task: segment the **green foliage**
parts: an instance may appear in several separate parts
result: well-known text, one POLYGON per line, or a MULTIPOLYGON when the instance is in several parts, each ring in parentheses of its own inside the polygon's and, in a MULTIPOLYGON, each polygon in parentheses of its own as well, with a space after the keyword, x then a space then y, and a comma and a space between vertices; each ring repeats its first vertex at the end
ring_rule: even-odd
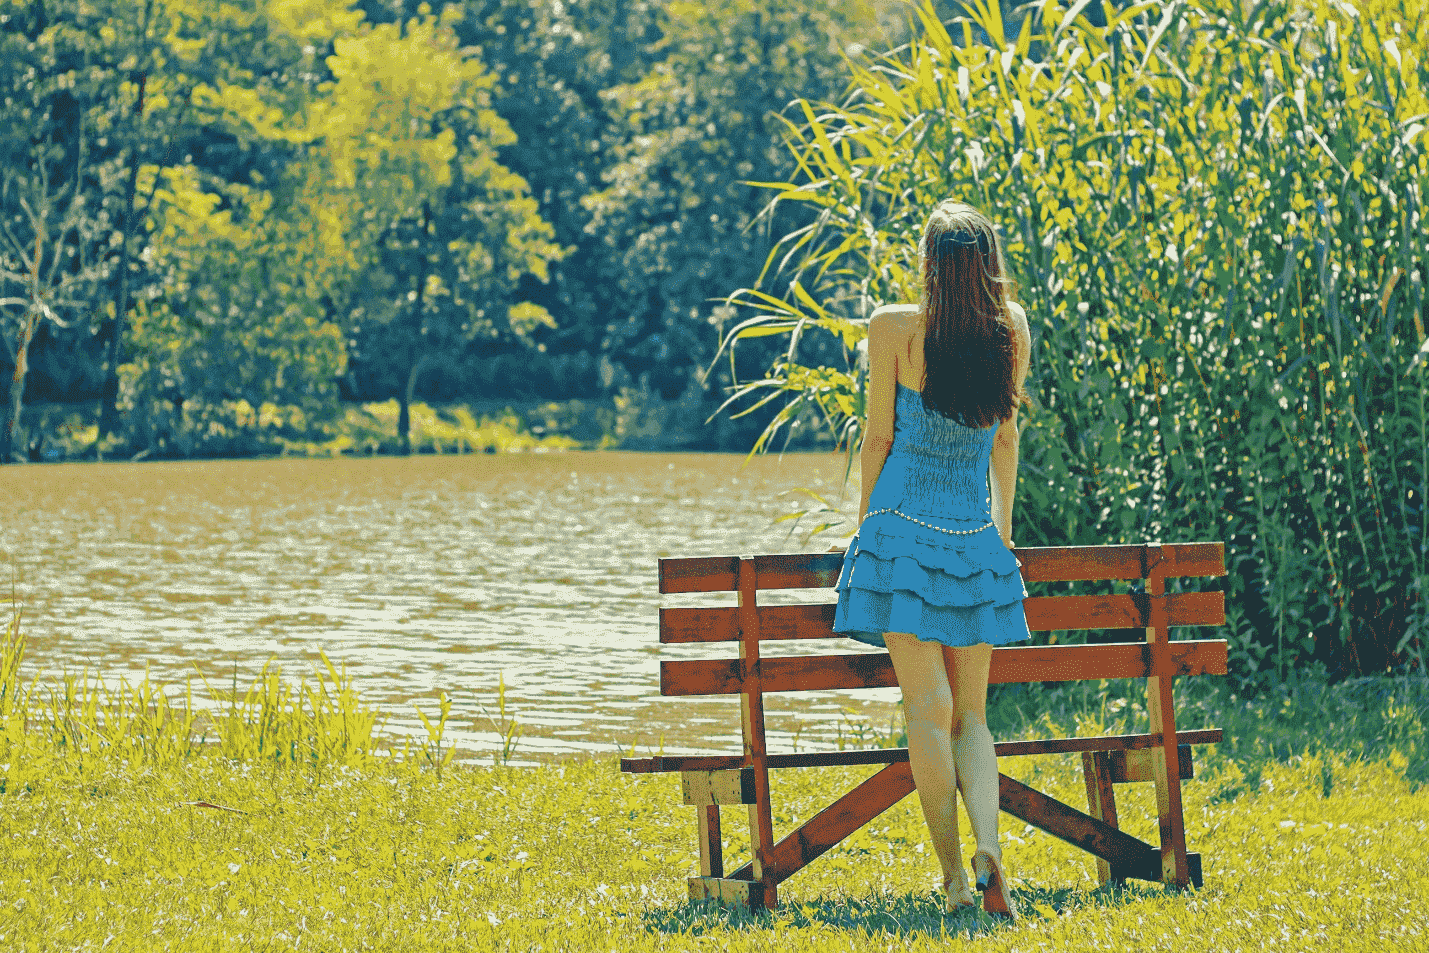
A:
POLYGON ((25 789, 61 761, 82 765, 93 760, 121 760, 170 769, 205 754, 242 762, 272 762, 309 768, 316 773, 333 766, 356 766, 372 762, 381 725, 376 712, 361 703, 345 670, 336 669, 325 655, 311 685, 305 677, 294 686, 270 660, 252 685, 240 694, 236 679, 227 693, 208 684, 208 705, 195 703, 192 680, 178 694, 146 677, 133 686, 121 676, 114 687, 85 672, 65 675, 47 685, 22 680, 18 671, 25 651, 19 611, 14 612, 0 649, 0 725, 4 725, 0 756, 5 762, 4 789, 13 793, 25 789))
MULTIPOLYGON (((597 400, 490 400, 461 404, 431 404, 418 400, 409 406, 411 452, 423 454, 542 452, 576 449, 680 450, 702 421, 706 410, 695 385, 671 402, 647 387, 622 384, 611 397, 597 400)), ((240 399, 205 408, 186 402, 181 416, 160 405, 154 417, 169 427, 138 455, 144 458, 222 458, 264 456, 329 456, 343 454, 397 454, 403 445, 398 428, 401 410, 398 400, 343 405, 336 415, 311 416, 302 406, 269 402, 254 406, 240 399)), ((94 407, 35 403, 27 407, 24 430, 37 436, 31 450, 41 460, 75 459, 92 450, 98 437, 94 407)), ((106 456, 114 453, 118 443, 107 442, 106 456)))
POLYGON ((1032 409, 1022 423, 1021 544, 1085 544, 1164 539, 1227 541, 1228 611, 1236 670, 1278 678, 1313 659, 1341 672, 1371 672, 1402 664, 1423 671, 1429 613, 1423 498, 1429 486, 1429 419, 1426 415, 1424 227, 1428 209, 1429 17, 1392 2, 1358 10, 1327 0, 1297 8, 1266 0, 1242 7, 1186 2, 1107 10, 1103 28, 1052 2, 1032 8, 1017 36, 1005 36, 999 9, 976 3, 947 30, 927 3, 918 8, 920 35, 902 51, 854 64, 856 93, 844 106, 803 102, 803 121, 788 124, 798 175, 776 184, 777 201, 817 209, 817 223, 786 235, 770 256, 760 287, 735 292, 730 301, 758 312, 726 333, 722 347, 774 334, 791 338, 766 375, 736 392, 788 400, 755 447, 758 451, 806 405, 817 406, 851 458, 863 424, 862 381, 850 354, 874 305, 917 299, 916 238, 929 208, 949 195, 973 202, 998 222, 1033 333, 1032 409), (800 355, 801 336, 816 327, 830 332, 843 348, 843 367, 800 355))
POLYGON ((512 713, 508 712, 504 679, 504 672, 498 672, 497 714, 493 716, 486 709, 484 705, 480 706, 483 714, 501 739, 502 746, 500 752, 493 754, 493 764, 504 763, 509 761, 516 748, 521 730, 520 722, 512 713))
MULTIPOLYGON (((536 433, 516 414, 508 410, 493 417, 483 414, 479 421, 467 407, 438 409, 419 402, 410 406, 411 431, 410 439, 413 452, 447 453, 543 451, 572 449, 581 446, 580 441, 562 433, 536 433)), ((332 437, 314 446, 318 452, 341 453, 397 452, 401 437, 398 431, 399 405, 395 399, 382 403, 347 409, 344 418, 332 428, 332 437)))
POLYGON ((784 205, 760 220, 760 191, 749 183, 783 175, 789 164, 781 147, 782 115, 796 97, 829 98, 840 96, 848 83, 843 48, 855 39, 868 40, 875 22, 871 4, 848 2, 811 5, 800 0, 720 0, 710 3, 672 3, 666 8, 657 62, 638 80, 605 93, 616 125, 626 136, 609 150, 613 160, 602 173, 604 187, 582 198, 582 206, 592 214, 590 228, 601 238, 619 267, 611 274, 627 304, 625 320, 608 328, 607 341, 651 369, 652 384, 669 397, 683 379, 670 372, 690 361, 704 363, 711 355, 706 302, 710 288, 754 281, 772 231, 782 233, 811 223, 807 209, 784 205))
MULTIPOLYGON (((238 406, 299 406, 314 429, 340 413, 336 400, 461 401, 522 391, 528 396, 613 400, 626 388, 701 407, 660 430, 633 428, 633 443, 744 447, 763 423, 757 414, 704 427, 723 368, 693 396, 689 382, 714 349, 721 311, 710 304, 731 282, 752 283, 767 246, 767 232, 807 225, 808 210, 788 205, 761 224, 762 194, 743 179, 780 179, 790 172, 775 118, 795 96, 836 97, 846 84, 845 49, 889 32, 890 10, 858 0, 667 5, 650 0, 402 2, 398 0, 239 0, 233 3, 0 0, 0 83, 7 127, 37 131, 0 142, 0 169, 14 180, 47 168, 76 216, 46 253, 70 283, 76 306, 36 333, 26 400, 93 401, 103 410, 87 455, 237 453, 269 442, 261 433, 239 434, 238 406), (615 373, 585 373, 603 357, 615 373), (94 274, 70 266, 87 255, 94 274)), ((49 431, 30 433, 20 449, 40 460, 75 441, 49 431)), ((27 250, 23 211, 11 197, 0 210, 27 250)), ((21 307, 14 305, 4 340, 12 351, 21 307)))
POLYGON ((549 263, 562 255, 548 223, 542 220, 525 181, 498 161, 497 150, 515 141, 511 128, 492 107, 491 88, 496 80, 471 51, 461 50, 452 23, 460 18, 459 7, 448 7, 440 18, 428 15, 393 24, 378 24, 334 38, 335 53, 327 62, 334 76, 308 114, 303 135, 316 145, 308 185, 312 207, 340 208, 345 218, 334 237, 340 239, 360 271, 362 287, 350 290, 347 300, 359 323, 401 321, 407 351, 430 358, 471 337, 528 332, 533 325, 554 323, 543 309, 521 304, 499 308, 525 273, 545 281, 549 263))
POLYGON ((270 404, 297 407, 302 415, 320 420, 336 411, 336 379, 345 359, 340 328, 324 318, 303 266, 312 256, 277 254, 290 246, 291 223, 275 212, 271 192, 216 182, 223 194, 207 191, 192 166, 147 171, 156 177, 150 209, 156 226, 150 266, 161 277, 162 294, 136 303, 129 339, 130 361, 121 368, 120 405, 133 420, 132 438, 139 446, 190 455, 201 447, 217 453, 215 428, 241 435, 246 423, 258 424, 257 415, 244 415, 243 408, 270 404))
MULTIPOLYGON (((523 273, 545 279, 547 263, 560 255, 522 180, 498 162, 496 149, 514 139, 509 127, 490 106, 491 80, 479 58, 459 49, 449 16, 420 15, 402 23, 363 24, 359 12, 314 18, 312 8, 287 3, 274 9, 273 24, 310 61, 318 38, 333 45, 325 64, 332 79, 309 84, 308 94, 233 85, 206 92, 225 125, 242 138, 295 146, 298 153, 274 184, 257 190, 229 183, 224 201, 192 187, 192 171, 166 168, 164 178, 187 186, 159 190, 156 263, 179 259, 161 283, 169 308, 153 320, 141 309, 135 324, 131 375, 160 398, 216 406, 221 399, 308 405, 308 413, 336 412, 336 382, 350 349, 378 354, 400 371, 403 449, 410 437, 408 406, 421 372, 473 338, 501 333, 524 335, 535 325, 553 323, 543 309, 506 300, 523 273), (202 383, 162 366, 163 356, 206 371, 202 383), (210 290, 212 320, 194 319, 204 300, 193 285, 210 290)), ((164 411, 146 405, 137 417, 162 424, 164 411)))
POLYGON ((115 174, 114 164, 94 142, 93 117, 85 115, 75 96, 76 83, 90 89, 91 76, 76 68, 77 53, 86 45, 83 36, 40 28, 33 11, 21 11, 15 2, 0 3, 0 22, 17 21, 25 30, 0 29, 0 114, 0 127, 8 130, 0 145, 0 336, 13 369, 0 423, 0 463, 7 463, 31 445, 20 425, 32 347, 38 337, 87 337, 94 329, 88 307, 105 276, 110 230, 105 210, 86 187, 91 183, 108 184, 115 174))

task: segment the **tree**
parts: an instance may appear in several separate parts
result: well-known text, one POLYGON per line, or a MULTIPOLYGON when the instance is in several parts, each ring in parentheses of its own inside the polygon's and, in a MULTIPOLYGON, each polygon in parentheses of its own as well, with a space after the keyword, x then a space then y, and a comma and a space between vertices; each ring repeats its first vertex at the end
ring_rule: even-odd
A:
MULTIPOLYGON (((0 297, 0 328, 15 333, 15 343, 10 353, 14 368, 10 389, 8 422, 0 439, 0 463, 9 462, 17 452, 30 345, 42 321, 67 328, 70 322, 60 316, 65 313, 75 314, 75 321, 87 319, 86 291, 95 284, 101 268, 94 259, 95 222, 88 216, 83 192, 78 186, 83 169, 77 169, 68 189, 57 190, 51 180, 48 157, 41 154, 29 175, 10 169, 0 170, 0 208, 18 207, 18 214, 8 215, 0 228, 0 294, 11 285, 20 294, 0 297)), ((10 345, 11 333, 5 333, 6 344, 10 345)))
POLYGON ((0 125, 17 130, 32 129, 30 136, 6 137, 0 156, 0 330, 13 366, 5 425, 0 435, 0 463, 10 462, 17 453, 31 345, 43 324, 62 327, 89 322, 89 297, 103 272, 102 249, 106 236, 102 214, 87 191, 91 128, 73 92, 79 63, 40 5, 35 5, 0 35, 0 90, 0 125))
POLYGON ((516 141, 509 125, 491 108, 493 78, 472 50, 459 48, 453 25, 460 12, 449 6, 441 16, 424 15, 399 23, 376 24, 337 38, 328 65, 334 78, 306 117, 305 133, 313 145, 309 199, 337 209, 359 280, 339 306, 351 331, 350 344, 363 358, 383 361, 398 371, 399 433, 404 452, 410 451, 410 405, 422 373, 476 340, 528 335, 536 324, 555 324, 546 309, 512 299, 523 274, 546 281, 548 263, 562 256, 549 224, 542 220, 525 181, 499 161, 497 150, 516 141))
MULTIPOLYGON (((334 378, 343 368, 342 334, 325 312, 334 285, 348 278, 343 257, 322 225, 332 217, 304 202, 304 137, 285 120, 307 108, 324 76, 311 41, 360 22, 360 15, 317 0, 279 0, 213 5, 184 0, 150 0, 135 31, 127 63, 140 65, 130 99, 111 111, 113 128, 123 147, 125 177, 114 218, 125 224, 115 242, 119 264, 107 352, 114 379, 104 392, 100 439, 108 432, 104 414, 132 413, 128 434, 136 446, 164 453, 233 453, 265 448, 251 436, 274 421, 261 407, 280 407, 299 431, 337 408, 334 378), (131 238, 140 255, 128 251, 131 238)), ((123 39, 121 27, 100 34, 123 39)))
POLYGON ((271 191, 224 182, 186 165, 152 171, 161 180, 152 187, 154 233, 148 256, 157 291, 136 302, 129 339, 129 360, 121 367, 120 406, 135 412, 130 428, 136 443, 156 452, 182 455, 247 453, 270 448, 261 431, 295 430, 300 434, 336 410, 336 377, 342 372, 344 356, 341 328, 326 319, 321 299, 319 258, 303 218, 271 191))
POLYGON ((660 60, 640 81, 615 88, 604 94, 626 137, 612 149, 615 159, 603 173, 603 188, 585 198, 592 230, 606 246, 601 285, 614 292, 601 348, 624 354, 636 368, 650 371, 653 385, 669 394, 682 388, 694 365, 705 365, 712 353, 711 300, 758 279, 774 234, 792 231, 811 219, 790 202, 773 217, 759 221, 768 194, 750 182, 781 180, 793 170, 784 138, 789 126, 780 118, 795 99, 838 100, 847 84, 845 49, 857 39, 870 43, 878 28, 872 10, 854 1, 812 7, 801 0, 680 0, 668 4, 660 60))
POLYGON ((551 223, 556 240, 568 253, 552 266, 548 283, 529 276, 521 281, 516 295, 559 316, 559 328, 538 327, 532 336, 539 346, 555 352, 599 354, 612 309, 621 309, 618 290, 603 286, 611 249, 592 225, 593 214, 583 201, 602 188, 602 174, 614 159, 614 149, 628 138, 628 127, 619 120, 607 90, 640 80, 663 54, 658 50, 664 6, 651 0, 599 0, 578 4, 547 0, 474 0, 466 5, 467 15, 453 25, 464 44, 476 48, 496 80, 492 105, 513 129, 515 140, 500 147, 501 161, 528 182, 542 218, 551 223))

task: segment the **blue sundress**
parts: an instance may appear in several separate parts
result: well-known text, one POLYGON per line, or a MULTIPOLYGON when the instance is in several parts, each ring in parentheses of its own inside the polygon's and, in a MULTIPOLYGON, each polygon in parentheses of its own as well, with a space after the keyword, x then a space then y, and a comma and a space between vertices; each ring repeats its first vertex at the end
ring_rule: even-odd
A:
POLYGON ((871 645, 885 647, 884 632, 908 632, 921 640, 959 647, 983 643, 1001 645, 1030 638, 1022 600, 1027 597, 1016 556, 1003 544, 992 522, 987 470, 998 423, 988 428, 971 428, 924 408, 920 392, 898 383, 893 443, 870 496, 867 513, 847 550, 836 586, 838 598, 833 631, 871 645))

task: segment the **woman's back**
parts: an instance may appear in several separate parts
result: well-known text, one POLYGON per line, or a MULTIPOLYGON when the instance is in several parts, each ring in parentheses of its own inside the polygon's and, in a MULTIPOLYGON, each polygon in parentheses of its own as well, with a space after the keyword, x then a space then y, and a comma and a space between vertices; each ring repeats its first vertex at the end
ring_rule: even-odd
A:
MULTIPOLYGON (((985 428, 970 427, 926 408, 922 399, 924 330, 916 305, 909 305, 900 310, 901 332, 906 336, 897 365, 893 444, 874 493, 886 502, 896 497, 904 510, 913 509, 925 515, 985 522, 991 518, 991 503, 987 478, 990 457, 1000 422, 985 428)), ((1015 303, 1009 307, 1021 311, 1015 303)))
POLYGON ((937 517, 991 521, 991 503, 986 475, 997 427, 971 428, 925 408, 920 393, 900 383, 895 405, 894 440, 870 503, 872 509, 875 498, 886 500, 897 497, 900 509, 937 517))
MULTIPOLYGON (((898 362, 897 373, 897 382, 915 391, 921 391, 925 366, 924 344, 926 326, 918 305, 914 304, 885 306, 885 310, 897 315, 901 320, 901 333, 905 338, 898 362)), ((1026 327, 1025 311, 1017 303, 1009 302, 1008 307, 1012 328, 1026 327)), ((1015 329, 1014 336, 1018 336, 1015 329)))

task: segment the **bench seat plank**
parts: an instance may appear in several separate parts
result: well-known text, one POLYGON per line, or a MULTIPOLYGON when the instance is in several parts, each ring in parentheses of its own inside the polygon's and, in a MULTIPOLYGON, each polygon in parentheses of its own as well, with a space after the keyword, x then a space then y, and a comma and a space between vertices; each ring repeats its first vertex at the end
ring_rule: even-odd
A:
MULTIPOLYGON (((1161 744, 1158 734, 1130 734, 995 742, 997 757, 1092 751, 1119 751, 1149 749, 1161 744)), ((865 765, 907 762, 907 748, 878 748, 768 755, 768 768, 865 765)), ((742 755, 695 755, 691 756, 661 756, 645 758, 621 758, 621 772, 639 774, 690 771, 719 771, 736 769, 743 766, 742 755)), ((1218 743, 1223 739, 1223 729, 1215 728, 1177 732, 1177 742, 1182 745, 1218 743)))
MULTIPOLYGON (((1003 647, 993 649, 988 684, 1067 681, 1124 678, 1144 678, 1153 673, 1153 654, 1158 648, 1166 653, 1170 667, 1166 675, 1226 674, 1227 644, 1224 640, 1180 640, 1158 646, 1136 643, 1003 647)), ((880 653, 767 658, 759 660, 763 693, 892 687, 898 685, 889 655, 880 653)), ((667 660, 660 663, 661 696, 737 694, 743 689, 739 660, 714 659, 710 660, 667 660)))

